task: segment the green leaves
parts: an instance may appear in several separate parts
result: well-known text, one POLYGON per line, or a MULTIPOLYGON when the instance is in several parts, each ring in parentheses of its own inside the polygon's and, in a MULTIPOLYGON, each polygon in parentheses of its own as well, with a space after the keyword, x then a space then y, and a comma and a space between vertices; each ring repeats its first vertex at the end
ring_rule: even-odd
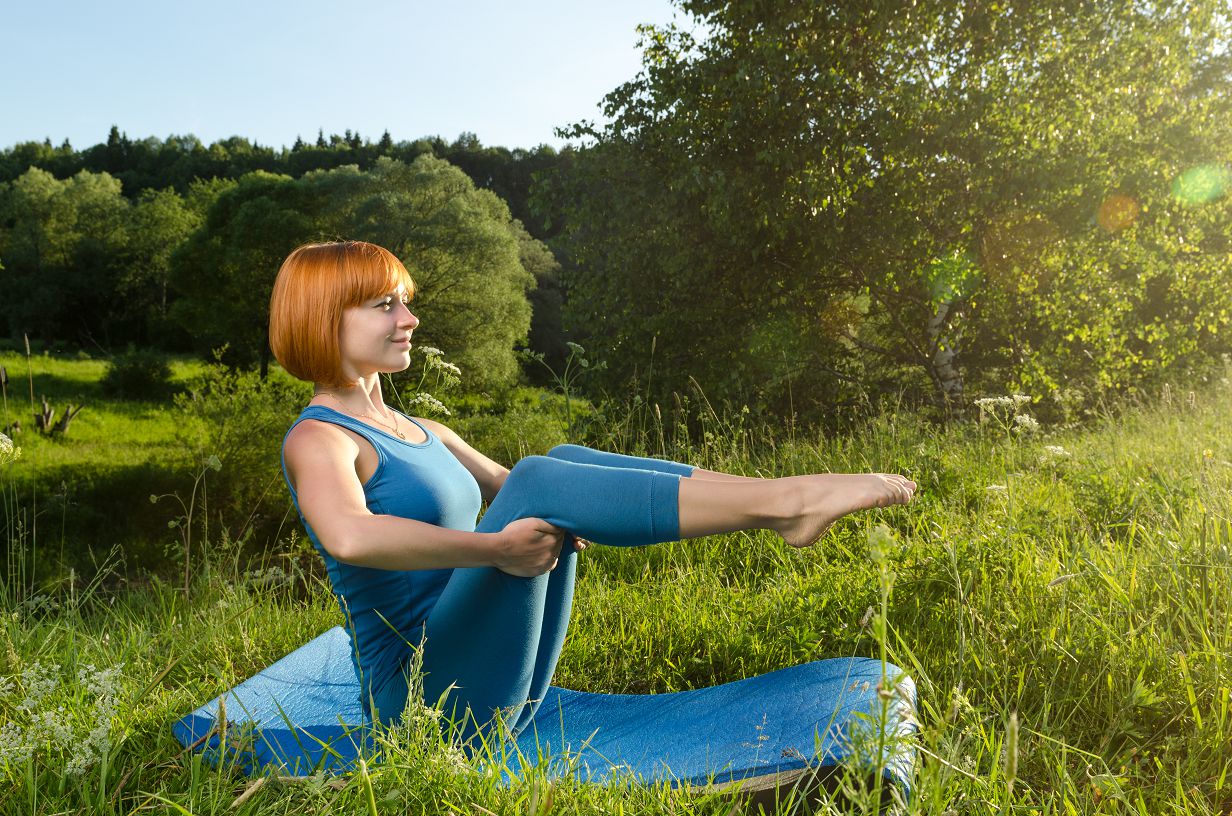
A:
POLYGON ((771 387, 751 338, 766 324, 795 324, 801 333, 794 379, 822 407, 846 396, 841 374, 854 369, 877 390, 931 389, 942 406, 962 396, 964 378, 979 390, 998 391, 1034 380, 1076 379, 1098 390, 1131 388, 1176 364, 1189 368, 1230 349, 1210 317, 1232 308, 1227 166, 1232 158, 1229 33, 1215 1, 1141 5, 1003 2, 982 7, 945 0, 900 4, 774 4, 682 2, 709 36, 700 42, 673 26, 644 28, 645 70, 605 99, 612 122, 552 185, 570 226, 561 244, 577 263, 564 271, 573 301, 565 313, 580 338, 616 347, 609 386, 649 369, 651 340, 671 363, 655 366, 659 396, 683 389, 686 371, 714 398, 748 399, 751 391, 777 409, 800 404, 771 387), (832 344, 811 318, 865 292, 874 305, 845 345, 832 344), (1106 346, 1072 343, 1077 327, 1106 346))

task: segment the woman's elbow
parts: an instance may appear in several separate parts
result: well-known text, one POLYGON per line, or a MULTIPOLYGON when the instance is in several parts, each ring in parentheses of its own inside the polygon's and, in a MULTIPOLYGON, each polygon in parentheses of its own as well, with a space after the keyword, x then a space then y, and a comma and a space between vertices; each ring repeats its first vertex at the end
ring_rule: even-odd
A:
POLYGON ((321 543, 322 547, 329 556, 339 563, 352 564, 355 556, 355 547, 352 541, 339 537, 322 538, 321 543))

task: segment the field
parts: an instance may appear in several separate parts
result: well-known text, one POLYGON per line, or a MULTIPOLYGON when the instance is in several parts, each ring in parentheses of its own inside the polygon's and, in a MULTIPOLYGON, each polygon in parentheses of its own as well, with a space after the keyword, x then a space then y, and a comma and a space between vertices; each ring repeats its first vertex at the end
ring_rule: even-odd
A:
MULTIPOLYGON (((1012 419, 1014 408, 990 406, 984 421, 937 429, 904 412, 883 416, 842 437, 790 427, 755 427, 745 416, 694 411, 692 440, 639 405, 608 414, 606 427, 590 434, 610 445, 747 475, 876 470, 907 473, 921 485, 915 504, 848 518, 811 550, 791 550, 766 531, 636 549, 595 547, 582 555, 574 619, 555 682, 582 690, 645 693, 697 688, 828 656, 885 656, 911 673, 920 690, 920 761, 910 813, 1232 813, 1232 563, 1228 550, 1232 534, 1232 391, 1224 381, 1107 408, 1080 427, 1039 427, 1012 419), (893 531, 889 544, 872 534, 879 524, 893 531)), ((168 570, 111 565, 86 578, 55 568, 75 506, 66 501, 57 516, 41 516, 36 530, 7 526, 0 655, 0 814, 97 813, 729 813, 731 800, 702 793, 623 785, 550 784, 534 775, 509 788, 461 763, 426 717, 392 735, 387 760, 335 785, 324 777, 255 788, 234 768, 215 769, 179 749, 169 723, 338 622, 339 614, 312 556, 289 526, 251 562, 252 550, 188 514, 182 522, 197 531, 187 592, 167 541, 117 540, 122 547, 168 552, 168 570)), ((35 388, 64 401, 79 392, 89 404, 62 441, 21 434, 22 457, 0 468, 6 518, 19 518, 34 494, 53 494, 56 469, 147 463, 167 484, 126 498, 162 513, 163 527, 182 513, 177 505, 149 503, 149 492, 189 494, 198 463, 184 453, 181 421, 167 404, 122 402, 98 391, 101 362, 36 359, 35 388)), ((26 405, 24 358, 6 354, 9 404, 26 405)), ((850 791, 857 812, 871 808, 859 791, 850 791)))

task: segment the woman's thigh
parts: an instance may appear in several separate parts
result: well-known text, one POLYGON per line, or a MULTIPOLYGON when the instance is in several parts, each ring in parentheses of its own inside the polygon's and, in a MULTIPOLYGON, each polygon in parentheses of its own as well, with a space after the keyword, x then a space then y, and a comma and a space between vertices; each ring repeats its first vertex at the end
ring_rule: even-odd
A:
POLYGON ((554 458, 578 463, 630 469, 640 469, 673 474, 688 477, 695 470, 695 466, 659 458, 633 456, 608 452, 573 444, 560 444, 548 451, 547 456, 554 458))

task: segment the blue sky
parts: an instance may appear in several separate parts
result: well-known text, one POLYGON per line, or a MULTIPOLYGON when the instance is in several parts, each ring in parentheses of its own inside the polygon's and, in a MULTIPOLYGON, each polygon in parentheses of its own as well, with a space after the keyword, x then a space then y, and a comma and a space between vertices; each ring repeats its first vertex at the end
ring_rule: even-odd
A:
POLYGON ((583 119, 602 119, 598 104, 606 93, 638 73, 637 23, 689 22, 668 0, 535 0, 531 2, 387 0, 355 0, 351 4, 318 0, 215 0, 41 3, 7 0, 0 7, 0 147, 49 137, 56 145, 66 138, 79 149, 105 140, 113 122, 133 138, 193 133, 206 142, 239 134, 266 145, 291 145, 297 134, 310 141, 322 127, 326 134, 352 129, 375 141, 386 128, 397 141, 437 134, 451 140, 464 130, 476 133, 484 144, 523 147, 563 144, 552 129, 583 119))

